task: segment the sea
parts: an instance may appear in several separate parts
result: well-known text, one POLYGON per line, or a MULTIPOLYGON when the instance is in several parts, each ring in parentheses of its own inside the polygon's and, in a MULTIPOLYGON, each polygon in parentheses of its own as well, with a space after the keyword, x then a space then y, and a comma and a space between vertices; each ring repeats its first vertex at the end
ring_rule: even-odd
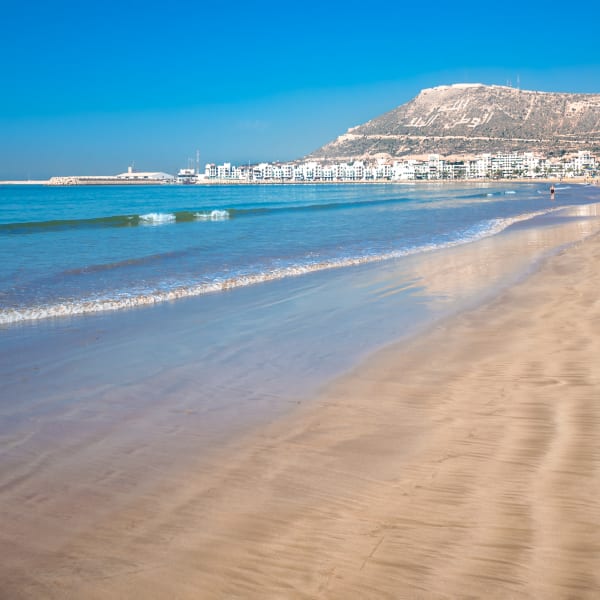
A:
POLYGON ((225 435, 283 414, 380 349, 426 330, 445 318, 494 297, 532 271, 544 258, 600 230, 600 187, 560 183, 553 201, 547 183, 501 183, 469 184, 379 184, 124 186, 0 186, 0 437, 30 426, 32 415, 47 419, 44 437, 64 434, 65 424, 106 423, 151 413, 164 416, 163 424, 186 413, 186 429, 216 443, 225 435))
POLYGON ((324 271, 380 262, 472 242, 499 233, 511 224, 586 200, 585 193, 568 186, 552 205, 544 185, 458 187, 454 186, 348 185, 302 185, 249 186, 30 187, 10 186, 0 187, 0 324, 8 325, 21 322, 126 309, 187 297, 227 292, 237 288, 324 271))

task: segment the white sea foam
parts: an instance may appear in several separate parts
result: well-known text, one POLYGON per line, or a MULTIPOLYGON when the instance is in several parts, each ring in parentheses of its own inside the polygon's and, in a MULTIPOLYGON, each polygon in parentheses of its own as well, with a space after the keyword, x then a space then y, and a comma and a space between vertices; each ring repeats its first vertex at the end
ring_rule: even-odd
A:
POLYGON ((512 190, 508 190, 504 192, 507 195, 511 195, 516 194, 516 191, 512 190))
POLYGON ((176 216, 171 213, 147 213, 139 217, 141 224, 150 225, 160 225, 174 223, 176 220, 176 216))
POLYGON ((227 210, 213 210, 210 212, 198 212, 194 214, 194 218, 199 221, 220 221, 229 219, 230 215, 227 210))
POLYGON ((561 209, 562 207, 555 207, 550 209, 508 218, 499 218, 484 222, 469 229, 458 239, 438 244, 434 243, 380 254, 307 261, 305 263, 275 268, 264 272, 240 275, 216 280, 208 283, 200 283, 135 295, 125 295, 115 298, 91 299, 63 303, 47 306, 0 310, 0 325, 12 324, 29 320, 82 315, 151 305, 183 298, 224 291, 271 281, 327 270, 369 264, 435 250, 439 250, 468 243, 497 234, 513 224, 561 209))

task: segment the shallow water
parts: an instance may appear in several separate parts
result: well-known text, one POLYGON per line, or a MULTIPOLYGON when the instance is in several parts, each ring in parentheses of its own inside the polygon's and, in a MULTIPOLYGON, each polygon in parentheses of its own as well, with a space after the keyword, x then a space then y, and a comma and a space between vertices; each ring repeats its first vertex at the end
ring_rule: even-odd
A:
POLYGON ((516 221, 566 205, 593 202, 593 188, 564 188, 551 204, 541 184, 449 186, 433 185, 377 185, 251 186, 51 187, 0 186, 0 324, 134 307, 253 285, 315 272, 367 264, 461 244, 493 235, 516 221))
MULTIPOLYGON (((464 244, 375 263, 331 270, 130 310, 24 321, 0 328, 0 502, 3 521, 5 588, 34 597, 65 589, 98 590, 167 588, 188 566, 202 590, 215 574, 248 590, 247 573, 261 573, 266 547, 296 578, 298 562, 308 558, 311 573, 320 544, 305 545, 304 538, 323 541, 327 560, 336 531, 356 535, 365 543, 354 548, 351 570, 394 535, 403 557, 412 531, 422 543, 421 526, 429 522, 435 549, 439 546, 439 518, 440 499, 462 500, 462 514, 446 517, 448 538, 456 538, 456 523, 471 523, 484 551, 492 547, 490 569, 506 569, 506 533, 529 531, 531 511, 505 511, 507 498, 525 479, 534 483, 534 498, 539 490, 540 463, 554 482, 556 473, 579 473, 581 469, 554 469, 556 457, 572 456, 549 444, 556 418, 581 430, 571 446, 590 441, 593 411, 581 419, 580 403, 568 401, 567 420, 557 400, 569 384, 578 399, 585 373, 571 360, 569 336, 543 367, 527 360, 530 344, 511 362, 510 346, 497 364, 504 382, 522 381, 506 398, 503 391, 483 400, 473 420, 465 419, 461 393, 442 353, 413 379, 401 371, 415 365, 415 355, 402 359, 402 351, 386 353, 389 377, 380 380, 372 360, 357 378, 342 379, 336 392, 312 418, 273 429, 265 426, 314 395, 318 388, 382 346, 436 324, 437 320, 493 296, 525 275, 546 256, 599 230, 599 205, 586 204, 519 221, 500 234, 464 244), (431 458, 422 478, 404 462, 414 445, 431 458), (398 502, 405 503, 404 526, 381 530, 382 515, 398 513, 398 502), (479 506, 493 507, 498 499, 497 520, 470 519, 479 506), (554 395, 540 418, 527 395, 554 395), (291 562, 280 548, 293 520, 291 549, 300 550, 291 562), (425 421, 433 426, 433 443, 417 444, 425 421), (530 425, 549 461, 532 452, 530 425), (480 468, 485 456, 494 457, 497 469, 480 468), (232 550, 243 566, 231 577, 232 550), (444 382, 439 395, 422 377, 444 382), (494 426, 505 445, 490 443, 494 426), (333 536, 323 534, 323 520, 333 524, 333 536), (472 461, 457 477, 457 461, 472 461), (380 413, 369 405, 380 401, 388 406, 380 413), (514 515, 522 515, 523 527, 513 528, 514 515), (491 493, 490 502, 481 502, 480 491, 491 493), (448 435, 440 434, 441 422, 447 424, 448 435), (419 491, 422 503, 406 490, 419 491), (254 434, 247 446, 244 433, 254 434), (495 477, 509 470, 511 478, 495 477)), ((474 348, 458 344, 460 369, 466 369, 466 386, 486 395, 491 381, 499 382, 488 360, 469 362, 474 348)), ((430 584, 439 590, 457 582, 445 546, 430 584), (438 577, 450 572, 449 584, 438 577)), ((505 323, 516 328, 527 322, 532 299, 514 317, 509 304, 505 323)), ((380 559, 373 563, 385 567, 371 579, 385 588, 387 564, 397 584, 397 563, 380 559)), ((540 491, 541 498, 564 498, 569 482, 540 491)), ((442 326, 435 338, 442 347, 458 348, 442 326)), ((505 332, 497 325, 485 344, 503 341, 505 332)), ((561 284, 561 270, 556 268, 549 281, 561 284)), ((569 254, 561 269, 575 262, 577 254, 569 254)), ((594 299, 583 298, 571 306, 583 307, 594 299)), ((480 560, 472 564, 475 575, 481 575, 480 560)), ((534 315, 545 319, 547 303, 534 315)), ((263 591, 263 579, 251 579, 263 591)), ((466 330, 457 328, 454 341, 466 330)), ((422 583, 420 566, 415 581, 422 583)))
POLYGON ((474 242, 353 267, 323 271, 247 287, 134 309, 60 318, 25 321, 0 328, 0 439, 9 446, 28 440, 24 447, 50 440, 60 445, 64 432, 119 428, 121 421, 139 424, 129 434, 145 442, 176 422, 179 429, 211 445, 290 410, 295 403, 315 394, 321 385, 348 370, 377 349, 429 327, 435 321, 495 295, 504 287, 520 279, 547 255, 600 229, 599 205, 588 204, 546 214, 511 226, 502 233, 474 242))

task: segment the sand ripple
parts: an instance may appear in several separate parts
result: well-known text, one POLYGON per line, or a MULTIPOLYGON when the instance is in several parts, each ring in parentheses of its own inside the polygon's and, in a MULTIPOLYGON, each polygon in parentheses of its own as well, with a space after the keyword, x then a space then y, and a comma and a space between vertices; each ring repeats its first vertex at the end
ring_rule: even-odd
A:
MULTIPOLYGON (((243 447, 195 470, 177 474, 157 488, 134 494, 60 542, 24 553, 26 527, 0 538, 3 557, 12 548, 12 561, 0 569, 5 597, 100 598, 600 598, 600 328, 599 276, 600 238, 596 237, 549 261, 543 270, 487 307, 452 320, 411 345, 388 349, 348 376, 332 385, 319 401, 246 441, 243 447)), ((128 482, 116 480, 116 492, 128 482)), ((43 467, 42 458, 30 468, 43 467)))

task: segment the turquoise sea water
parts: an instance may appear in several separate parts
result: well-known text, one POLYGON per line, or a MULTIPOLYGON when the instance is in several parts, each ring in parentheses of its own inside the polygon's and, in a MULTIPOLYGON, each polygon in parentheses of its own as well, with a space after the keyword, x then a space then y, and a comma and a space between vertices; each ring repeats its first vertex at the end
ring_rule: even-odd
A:
POLYGON ((31 456, 53 456, 52 461, 70 460, 75 448, 91 448, 94 462, 128 464, 127 477, 141 477, 138 464, 154 464, 159 453, 166 468, 186 457, 197 457, 287 412, 380 348, 416 334, 449 315, 489 298, 519 279, 547 255, 600 230, 600 188, 561 185, 554 203, 542 184, 462 186, 436 185, 363 185, 99 188, 0 187, 0 456, 5 464, 25 465, 31 456), (129 464, 121 448, 135 449, 129 464), (95 454, 103 450, 115 452, 101 461, 95 454))
POLYGON ((371 263, 458 245, 493 235, 515 222, 565 206, 596 201, 594 194, 585 193, 592 188, 560 186, 556 201, 551 203, 544 184, 457 186, 374 185, 84 187, 0 186, 0 324, 121 309, 227 290, 310 273, 371 263))

